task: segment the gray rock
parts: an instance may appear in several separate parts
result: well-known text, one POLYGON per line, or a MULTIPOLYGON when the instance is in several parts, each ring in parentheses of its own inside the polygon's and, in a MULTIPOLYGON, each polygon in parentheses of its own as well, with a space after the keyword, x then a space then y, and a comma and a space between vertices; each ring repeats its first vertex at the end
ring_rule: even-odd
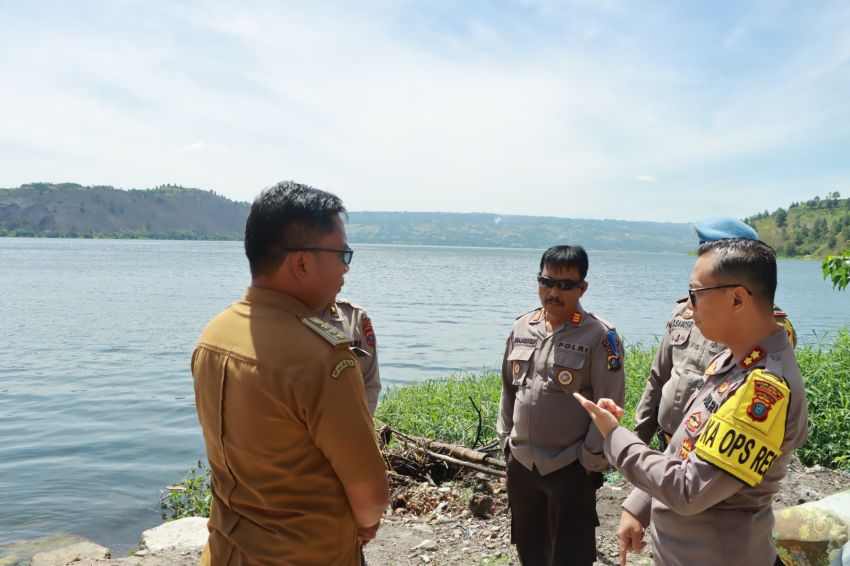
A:
POLYGON ((84 541, 53 550, 41 552, 34 555, 30 562, 30 566, 63 566, 67 564, 84 560, 94 560, 110 557, 110 552, 108 548, 96 544, 88 541, 84 541))
POLYGON ((142 532, 142 546, 151 552, 156 553, 167 549, 190 550, 197 550, 203 548, 208 538, 207 519, 200 517, 190 517, 164 523, 158 527, 142 532))
POLYGON ((438 549, 437 543, 430 539, 426 539, 415 546, 413 550, 434 551, 438 549))

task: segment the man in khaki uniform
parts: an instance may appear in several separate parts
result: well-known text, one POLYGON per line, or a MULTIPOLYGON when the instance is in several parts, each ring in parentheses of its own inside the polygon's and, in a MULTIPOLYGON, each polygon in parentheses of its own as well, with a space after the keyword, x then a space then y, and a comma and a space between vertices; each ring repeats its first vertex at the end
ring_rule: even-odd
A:
POLYGON ((702 243, 690 281, 689 302, 696 324, 706 338, 729 346, 708 365, 700 386, 684 408, 686 416, 673 435, 671 444, 663 454, 649 449, 639 438, 616 423, 623 411, 612 402, 580 399, 605 437, 605 451, 609 459, 636 487, 623 504, 624 510, 618 532, 621 548, 621 562, 625 564, 627 551, 640 551, 644 528, 651 523, 654 558, 657 564, 744 565, 780 565, 771 537, 774 521, 771 502, 793 453, 807 438, 807 411, 805 389, 786 330, 777 326, 772 308, 776 285, 776 265, 774 251, 762 242, 741 238, 702 243))
POLYGON ((210 537, 201 564, 226 565, 361 565, 360 545, 374 537, 389 496, 384 463, 376 441, 357 362, 349 348, 350 338, 314 317, 314 313, 331 305, 340 289, 353 253, 348 247, 341 216, 346 210, 335 195, 286 181, 262 192, 253 204, 246 224, 245 245, 253 280, 243 299, 229 306, 205 327, 192 358, 196 403, 211 469, 212 504, 209 523, 210 537))
POLYGON ((338 299, 334 304, 324 310, 318 315, 320 319, 330 324, 352 338, 351 348, 358 360, 360 369, 363 376, 368 406, 371 414, 374 415, 378 402, 382 385, 380 379, 377 355, 377 341, 372 322, 366 311, 360 306, 346 299, 338 299))
POLYGON ((497 431, 507 462, 507 488, 512 514, 512 537, 522 563, 531 566, 571 564, 591 564, 595 559, 595 528, 597 524, 595 492, 601 485, 601 472, 609 468, 602 449, 602 437, 569 393, 580 392, 594 399, 608 397, 623 403, 624 379, 622 346, 613 326, 584 310, 578 302, 587 289, 588 257, 581 246, 553 246, 542 255, 538 283, 542 307, 518 318, 507 341, 502 370, 503 383, 497 431))
MULTIPOLYGON (((635 410, 634 432, 647 445, 654 434, 658 436, 662 450, 669 444, 672 435, 684 417, 684 406, 693 393, 711 359, 725 349, 724 345, 706 339, 694 325, 693 314, 685 297, 679 300, 668 321, 653 363, 642 397, 635 410)), ((726 217, 698 220, 694 225, 700 243, 738 237, 758 240, 758 235, 755 230, 738 219, 726 217)), ((774 307, 775 320, 786 328, 793 345, 795 339, 793 329, 784 312, 774 307)))

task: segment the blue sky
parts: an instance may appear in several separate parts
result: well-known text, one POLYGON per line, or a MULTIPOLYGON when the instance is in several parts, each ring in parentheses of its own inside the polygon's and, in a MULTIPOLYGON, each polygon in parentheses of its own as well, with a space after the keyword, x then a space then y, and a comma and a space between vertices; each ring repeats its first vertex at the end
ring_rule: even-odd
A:
POLYGON ((850 193, 850 2, 632 2, 605 0, 287 2, 254 0, 215 2, 134 0, 60 2, 0 0, 0 187, 35 181, 66 181, 143 189, 167 182, 213 190, 236 200, 250 200, 261 188, 287 178, 339 193, 350 210, 429 210, 679 221, 714 215, 745 216, 834 191, 850 193))

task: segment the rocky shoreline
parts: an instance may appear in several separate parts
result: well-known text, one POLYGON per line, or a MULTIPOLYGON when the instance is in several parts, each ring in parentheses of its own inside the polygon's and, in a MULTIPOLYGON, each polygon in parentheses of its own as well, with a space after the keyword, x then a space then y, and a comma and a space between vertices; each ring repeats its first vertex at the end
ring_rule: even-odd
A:
MULTIPOLYGON (((414 482, 402 476, 393 476, 390 508, 376 539, 364 549, 369 566, 438 565, 503 565, 518 564, 516 553, 510 542, 510 518, 504 485, 501 481, 479 473, 437 486, 424 482, 414 482)), ((206 520, 201 518, 188 518, 166 523, 143 533, 139 550, 127 557, 110 557, 109 549, 81 539, 55 537, 40 540, 40 545, 5 545, 0 548, 0 566, 57 566, 69 564, 76 566, 187 566, 197 564, 206 538, 206 520)), ((794 459, 775 499, 775 508, 780 509, 819 499, 850 488, 850 473, 817 467, 806 468, 794 459)), ((601 525, 597 531, 598 564, 619 565, 615 531, 620 515, 620 504, 631 489, 627 481, 608 482, 598 491, 597 506, 601 525)), ((652 564, 651 552, 647 550, 640 555, 629 555, 629 564, 652 564)))

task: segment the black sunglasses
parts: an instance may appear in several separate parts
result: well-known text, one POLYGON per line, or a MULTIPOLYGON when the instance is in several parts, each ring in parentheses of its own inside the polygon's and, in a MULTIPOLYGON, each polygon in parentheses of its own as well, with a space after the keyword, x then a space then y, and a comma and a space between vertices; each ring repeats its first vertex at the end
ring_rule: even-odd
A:
POLYGON ((581 287, 583 280, 561 279, 556 279, 545 276, 538 275, 537 280, 540 285, 549 288, 557 287, 559 290, 566 291, 570 290, 576 287, 581 287))
POLYGON ((305 251, 330 252, 339 254, 340 259, 345 265, 349 265, 352 260, 354 251, 350 248, 342 249, 335 249, 315 247, 302 247, 300 248, 283 248, 284 251, 305 251))
POLYGON ((748 294, 752 295, 752 293, 746 286, 739 284, 723 284, 721 285, 711 286, 696 288, 689 289, 688 292, 689 299, 692 306, 696 306, 697 301, 697 297, 696 293, 704 291, 717 289, 738 287, 742 287, 746 290, 748 294))

